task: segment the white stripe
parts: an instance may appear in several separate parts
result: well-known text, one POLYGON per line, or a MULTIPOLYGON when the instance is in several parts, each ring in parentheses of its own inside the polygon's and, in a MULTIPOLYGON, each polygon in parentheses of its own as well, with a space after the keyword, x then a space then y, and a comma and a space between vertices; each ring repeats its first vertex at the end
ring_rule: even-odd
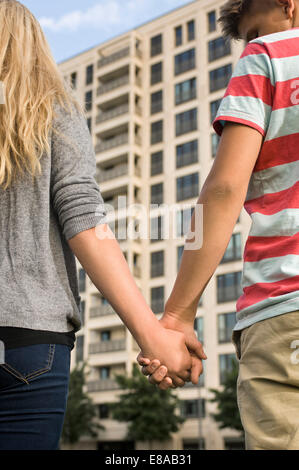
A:
MULTIPOLYGON (((299 105, 295 105, 293 106, 272 111, 270 118, 266 136, 265 141, 271 140, 275 138, 286 136, 293 134, 299 133, 299 105)), ((298 70, 299 73, 299 67, 298 70)))
POLYGON ((292 38, 299 37, 299 29, 291 29, 287 30, 273 33, 256 38, 249 42, 250 43, 257 43, 261 44, 265 43, 265 44, 279 41, 292 38))
POLYGON ((252 174, 251 179, 249 183, 246 201, 260 197, 266 194, 270 194, 282 191, 292 187, 299 179, 299 159, 298 161, 292 162, 258 171, 252 174))
POLYGON ((293 277, 298 276, 299 272, 299 255, 289 255, 284 255, 286 256, 273 257, 254 262, 244 262, 244 265, 242 277, 242 287, 247 287, 259 283, 272 283, 293 277))
POLYGON ((268 215, 262 214, 257 212, 250 214, 252 221, 251 230, 250 228, 249 236, 263 236, 267 237, 280 236, 292 236, 298 233, 299 221, 299 209, 285 209, 276 213, 272 215, 268 215))

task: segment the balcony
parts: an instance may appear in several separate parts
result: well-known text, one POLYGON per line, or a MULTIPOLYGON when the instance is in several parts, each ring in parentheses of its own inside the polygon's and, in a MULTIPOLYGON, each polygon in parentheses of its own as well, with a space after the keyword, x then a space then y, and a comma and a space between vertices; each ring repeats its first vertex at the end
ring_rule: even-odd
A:
POLYGON ((116 107, 108 111, 105 111, 96 117, 96 124, 109 120, 120 115, 127 114, 129 111, 129 107, 128 103, 126 103, 124 104, 116 107))
POLYGON ((117 52, 105 57, 100 58, 97 65, 99 69, 100 68, 106 65, 110 64, 123 58, 129 56, 130 52, 130 48, 129 46, 127 47, 122 49, 118 51, 117 52))
POLYGON ((126 349, 126 340, 125 338, 123 339, 107 341, 103 341, 98 343, 92 344, 89 345, 89 354, 94 354, 110 352, 117 351, 121 351, 126 349))
POLYGON ((101 306, 95 307, 90 308, 90 318, 94 318, 109 315, 116 315, 116 313, 110 304, 106 304, 101 306))
POLYGON ((96 153, 102 152, 128 143, 129 139, 128 140, 128 135, 129 134, 125 133, 124 134, 120 134, 115 137, 105 140, 104 140, 96 145, 95 149, 96 153))
POLYGON ((98 175, 97 173, 96 179, 98 183, 102 183, 125 175, 128 175, 128 165, 127 163, 125 164, 118 165, 112 169, 106 171, 104 170, 102 171, 98 170, 98 175))
POLYGON ((87 390, 89 393, 101 391, 112 390, 120 389, 120 385, 113 379, 103 379, 101 380, 91 381, 87 383, 87 390))
POLYGON ((133 268, 133 272, 134 276, 138 277, 139 279, 141 276, 141 270, 140 266, 134 265, 133 268))
POLYGON ((97 96, 99 96, 106 93, 110 91, 118 88, 125 85, 129 84, 129 75, 125 75, 125 76, 120 77, 105 84, 98 87, 97 92, 97 96))

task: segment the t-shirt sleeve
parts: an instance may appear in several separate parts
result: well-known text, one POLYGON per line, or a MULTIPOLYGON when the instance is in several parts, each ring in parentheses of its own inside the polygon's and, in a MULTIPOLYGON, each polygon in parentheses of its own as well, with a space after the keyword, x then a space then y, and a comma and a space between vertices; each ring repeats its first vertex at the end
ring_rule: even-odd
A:
POLYGON ((274 84, 272 66, 270 57, 264 44, 256 42, 249 42, 245 48, 237 63, 212 125, 216 133, 221 136, 226 121, 237 122, 251 127, 257 129, 264 137, 266 134, 272 110, 274 84))

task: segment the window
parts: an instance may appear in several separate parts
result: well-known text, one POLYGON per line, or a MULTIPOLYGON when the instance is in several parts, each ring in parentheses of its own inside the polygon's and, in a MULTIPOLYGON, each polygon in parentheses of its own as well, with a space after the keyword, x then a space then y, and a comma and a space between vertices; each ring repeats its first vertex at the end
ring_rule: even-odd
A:
POLYGON ((85 103, 86 111, 90 111, 92 108, 92 90, 91 90, 85 93, 85 103))
POLYGON ((86 274, 85 270, 81 268, 80 270, 79 268, 79 292, 84 292, 86 289, 86 274))
POLYGON ((175 75, 178 75, 187 71, 195 68, 195 49, 193 48, 175 56, 175 75))
POLYGON ((152 185, 151 188, 151 204, 162 204, 163 202, 163 183, 157 183, 159 184, 152 185))
POLYGON ((151 307, 152 311, 156 314, 162 313, 164 310, 164 286, 161 286, 157 287, 151 288, 151 307))
POLYGON ((186 133, 191 132, 197 129, 197 107, 192 109, 176 115, 176 136, 179 136, 186 133))
POLYGON ((102 342, 109 341, 110 341, 111 336, 111 332, 108 330, 104 330, 106 331, 101 331, 101 340, 102 342))
POLYGON ((214 11, 212 11, 208 13, 208 32, 212 32, 216 30, 216 12, 214 11))
POLYGON ((151 67, 151 85, 153 85, 162 81, 162 62, 158 62, 160 63, 153 64, 151 67))
POLYGON ((163 276, 164 274, 164 251, 160 251, 156 252, 152 252, 151 255, 151 278, 156 277, 163 276))
POLYGON ((87 123, 90 133, 92 132, 92 118, 90 117, 88 118, 87 119, 87 123))
POLYGON ((164 91, 160 90, 156 92, 151 94, 151 114, 158 113, 156 112, 161 112, 163 107, 163 92, 164 91))
POLYGON ((98 406, 99 414, 99 418, 101 419, 105 419, 109 418, 109 405, 107 404, 101 404, 98 406))
POLYGON ((205 440, 202 438, 200 438, 195 441, 191 440, 183 440, 183 450, 205 450, 205 440))
POLYGON ((100 367, 100 379, 103 379, 104 380, 109 378, 110 376, 110 367, 100 367))
POLYGON ((93 75, 94 67, 92 63, 91 65, 89 65, 86 69, 86 85, 88 85, 92 83, 93 83, 93 75))
POLYGON ((233 272, 220 275, 217 276, 217 302, 225 302, 230 301, 237 300, 242 293, 241 284, 242 271, 238 272, 233 272))
POLYGON ((85 301, 81 301, 80 303, 81 309, 81 316, 82 326, 84 325, 85 321, 85 301))
POLYGON ((196 98, 196 78, 193 78, 177 84, 175 86, 175 104, 178 105, 196 98))
POLYGON ((175 45, 176 47, 181 45, 182 43, 182 26, 179 26, 175 28, 175 45))
POLYGON ((231 46, 230 41, 226 40, 222 37, 220 37, 216 39, 208 42, 208 48, 209 62, 211 62, 220 58, 231 54, 231 46))
POLYGON ((219 99, 212 102, 210 102, 210 113, 211 123, 213 122, 216 116, 218 110, 222 100, 223 99, 219 99))
POLYGON ((218 317, 218 342, 221 343, 229 343, 231 342, 232 332, 234 327, 236 323, 236 313, 234 312, 229 312, 231 313, 219 314, 218 317))
POLYGON ((163 151, 161 151, 151 154, 151 176, 155 176, 155 175, 163 173, 163 151))
POLYGON ((194 329, 197 334, 198 339, 203 345, 204 341, 204 326, 203 328, 204 321, 203 317, 196 317, 194 321, 194 329))
POLYGON ((156 36, 151 38, 151 57, 158 55, 158 54, 162 53, 162 34, 160 34, 156 36))
POLYGON ((177 271, 179 271, 181 259, 184 249, 184 245, 180 246, 178 246, 177 249, 177 271))
POLYGON ((198 140, 192 140, 194 141, 187 142, 176 147, 176 168, 179 168, 193 164, 198 162, 198 140))
POLYGON ((227 374, 228 373, 232 370, 232 365, 234 360, 236 360, 235 354, 222 354, 220 355, 219 356, 219 362, 220 378, 219 376, 220 381, 220 385, 223 385, 227 374))
POLYGON ((214 158, 216 156, 220 140, 220 136, 218 134, 214 133, 211 136, 211 150, 212 158, 214 158))
POLYGON ((220 263, 223 263, 238 260, 242 258, 241 238, 241 234, 239 233, 235 233, 237 234, 232 234, 232 236, 226 250, 222 259, 220 263))
POLYGON ((155 242, 160 241, 164 239, 164 217, 160 216, 151 219, 151 229, 150 240, 151 242, 155 242))
POLYGON ((80 362, 83 361, 84 349, 84 335, 78 335, 76 341, 76 362, 80 362))
POLYGON ((189 41, 191 41, 195 39, 195 22, 196 21, 192 20, 187 23, 188 40, 189 41))
POLYGON ((159 121, 153 122, 151 125, 151 143, 152 145, 160 142, 163 141, 163 121, 161 120, 159 121))
POLYGON ((186 418, 204 418, 205 416, 205 399, 197 399, 195 400, 183 400, 180 405, 181 409, 181 415, 186 418))
POLYGON ((184 209, 177 212, 176 217, 177 226, 176 233, 177 237, 180 237, 185 236, 190 229, 191 220, 194 208, 190 207, 191 208, 184 209))
POLYGON ((223 88, 226 88, 228 84, 232 74, 232 66, 233 65, 229 64, 211 71, 210 72, 210 92, 213 92, 223 88))
POLYGON ((182 200, 189 199, 195 197, 199 195, 199 175, 198 173, 194 173, 189 175, 188 175, 178 178, 177 179, 177 202, 182 200))
POLYGON ((77 72, 75 72, 71 74, 71 84, 74 89, 76 89, 77 85, 77 72))

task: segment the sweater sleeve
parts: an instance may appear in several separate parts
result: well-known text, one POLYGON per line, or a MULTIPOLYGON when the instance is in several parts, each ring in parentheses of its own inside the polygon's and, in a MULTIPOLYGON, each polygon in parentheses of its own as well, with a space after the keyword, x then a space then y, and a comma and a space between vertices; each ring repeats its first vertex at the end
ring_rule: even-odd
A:
POLYGON ((59 223, 67 241, 80 232, 106 222, 107 211, 98 185, 95 179, 96 171, 96 159, 91 136, 85 117, 72 105, 73 112, 72 116, 59 105, 55 104, 54 112, 58 115, 54 119, 53 126, 62 136, 52 131, 51 144, 51 198, 54 210, 58 217, 59 223))

